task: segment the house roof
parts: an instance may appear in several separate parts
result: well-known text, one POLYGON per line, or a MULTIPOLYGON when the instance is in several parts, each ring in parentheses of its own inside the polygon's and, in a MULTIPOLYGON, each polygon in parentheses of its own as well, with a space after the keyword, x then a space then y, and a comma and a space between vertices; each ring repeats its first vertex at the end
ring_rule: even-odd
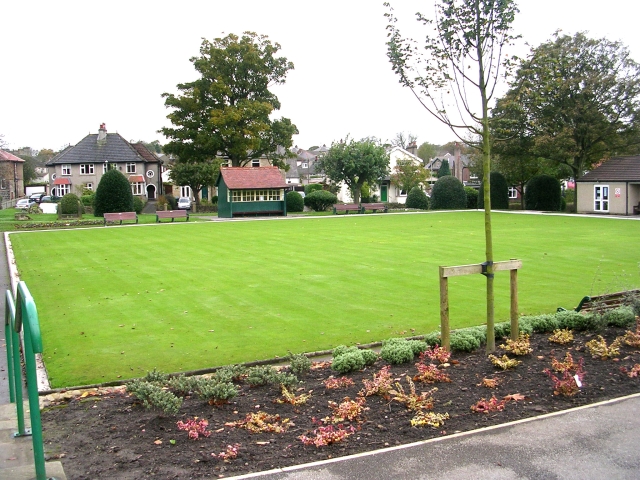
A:
POLYGON ((232 190, 241 189, 276 188, 283 188, 288 186, 285 181, 279 168, 273 167, 221 167, 217 183, 217 185, 222 177, 227 187, 232 190))
POLYGON ((609 181, 640 182, 640 156, 627 156, 623 157, 613 157, 606 161, 598 167, 579 178, 576 182, 607 182, 609 181))
POLYGON ((10 153, 3 150, 0 150, 0 161, 1 161, 24 162, 25 160, 18 157, 10 153))
POLYGON ((90 134, 85 137, 76 145, 68 148, 58 154, 46 163, 47 166, 62 164, 99 163, 123 163, 135 162, 158 163, 158 158, 140 143, 131 144, 117 133, 106 133, 106 137, 104 141, 98 142, 98 134, 90 134))
POLYGON ((129 182, 132 183, 136 183, 134 182, 140 183, 144 183, 145 181, 145 179, 143 175, 129 175, 129 182))
POLYGON ((69 185, 71 184, 70 179, 66 177, 61 177, 63 178, 56 178, 53 183, 55 185, 69 185))

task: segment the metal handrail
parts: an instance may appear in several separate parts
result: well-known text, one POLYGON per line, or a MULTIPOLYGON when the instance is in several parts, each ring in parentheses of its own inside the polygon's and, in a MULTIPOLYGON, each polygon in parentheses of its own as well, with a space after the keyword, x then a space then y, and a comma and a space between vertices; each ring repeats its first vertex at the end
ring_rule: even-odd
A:
POLYGON ((24 282, 20 281, 17 286, 15 302, 10 290, 6 291, 5 314, 5 334, 7 346, 7 357, 9 369, 10 401, 16 403, 18 422, 18 431, 13 437, 32 435, 34 460, 37 480, 47 480, 46 474, 38 391, 35 353, 43 352, 37 309, 33 298, 24 282), (23 348, 31 424, 31 431, 24 428, 24 413, 22 397, 22 371, 20 363, 20 334, 22 330, 24 339, 23 348))

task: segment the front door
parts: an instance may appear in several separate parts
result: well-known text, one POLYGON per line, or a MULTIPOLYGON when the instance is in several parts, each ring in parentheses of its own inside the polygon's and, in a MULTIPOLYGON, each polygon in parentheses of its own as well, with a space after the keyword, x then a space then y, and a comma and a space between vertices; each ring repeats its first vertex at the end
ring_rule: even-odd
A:
POLYGON ((386 184, 382 184, 381 187, 381 201, 383 202, 387 202, 388 200, 388 187, 386 184))

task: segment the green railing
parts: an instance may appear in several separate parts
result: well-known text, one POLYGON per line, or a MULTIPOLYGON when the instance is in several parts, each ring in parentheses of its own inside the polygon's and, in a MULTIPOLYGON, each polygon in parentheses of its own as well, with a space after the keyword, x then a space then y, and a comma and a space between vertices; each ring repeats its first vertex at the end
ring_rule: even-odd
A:
POLYGON ((5 331, 10 397, 10 401, 16 403, 18 422, 18 431, 13 437, 32 435, 36 480, 47 480, 46 476, 38 391, 35 354, 43 351, 36 305, 25 283, 20 281, 17 287, 17 293, 14 301, 11 291, 6 290, 5 315, 5 331), (31 424, 31 429, 26 429, 25 424, 22 394, 22 373, 20 351, 20 331, 23 331, 24 347, 24 357, 31 424))

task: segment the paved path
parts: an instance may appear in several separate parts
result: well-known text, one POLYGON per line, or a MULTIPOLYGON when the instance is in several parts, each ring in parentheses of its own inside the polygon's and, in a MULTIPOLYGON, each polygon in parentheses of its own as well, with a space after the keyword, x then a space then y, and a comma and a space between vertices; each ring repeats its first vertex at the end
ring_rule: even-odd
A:
POLYGON ((637 449, 640 444, 640 394, 626 398, 482 430, 391 449, 278 471, 241 476, 233 478, 257 478, 262 480, 354 480, 391 479, 407 480, 422 479, 472 480, 476 479, 515 480, 575 480, 636 480, 640 478, 640 456, 637 449))

